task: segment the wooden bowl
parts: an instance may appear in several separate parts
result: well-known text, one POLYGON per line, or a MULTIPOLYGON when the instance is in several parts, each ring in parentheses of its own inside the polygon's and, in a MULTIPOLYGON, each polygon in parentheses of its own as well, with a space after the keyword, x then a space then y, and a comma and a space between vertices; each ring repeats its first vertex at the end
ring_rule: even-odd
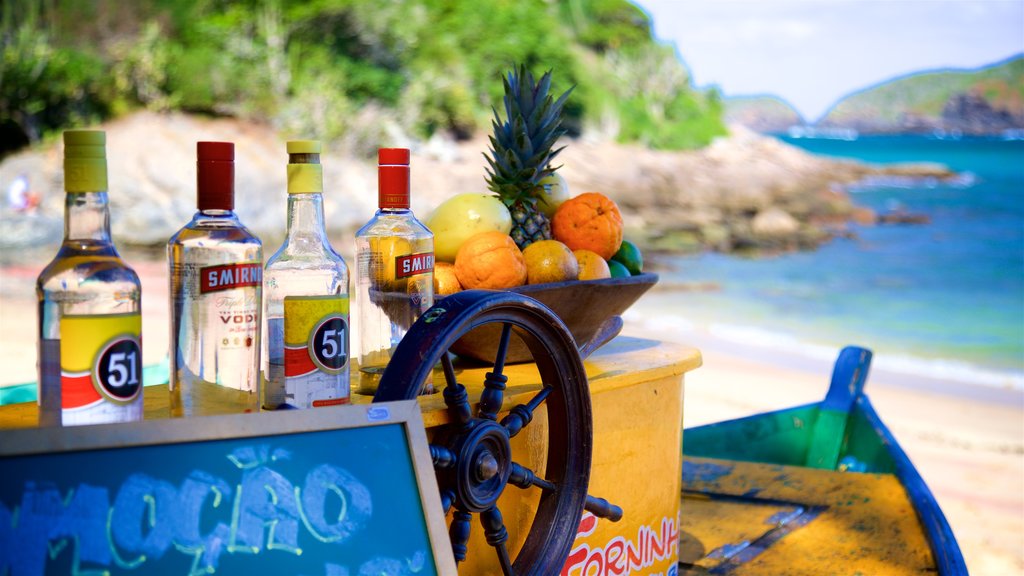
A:
MULTIPOLYGON (((563 282, 522 286, 509 290, 526 295, 543 303, 560 317, 575 338, 578 347, 585 356, 616 334, 621 327, 621 320, 617 318, 657 282, 658 276, 650 272, 626 278, 563 282)), ((493 363, 501 331, 500 324, 491 324, 477 328, 460 338, 451 350, 461 357, 487 363, 493 363)), ((513 336, 510 341, 505 363, 519 363, 533 361, 532 354, 519 337, 513 336)))

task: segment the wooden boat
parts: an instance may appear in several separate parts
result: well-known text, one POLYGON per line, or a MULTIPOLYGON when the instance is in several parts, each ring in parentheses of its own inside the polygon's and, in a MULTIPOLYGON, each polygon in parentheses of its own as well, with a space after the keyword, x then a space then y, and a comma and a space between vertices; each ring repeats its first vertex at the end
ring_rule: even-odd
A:
POLYGON ((681 574, 935 574, 946 576, 968 574, 955 537, 928 486, 872 406, 864 388, 872 354, 866 349, 848 346, 839 355, 826 398, 820 402, 684 430, 683 489, 679 564, 681 574))

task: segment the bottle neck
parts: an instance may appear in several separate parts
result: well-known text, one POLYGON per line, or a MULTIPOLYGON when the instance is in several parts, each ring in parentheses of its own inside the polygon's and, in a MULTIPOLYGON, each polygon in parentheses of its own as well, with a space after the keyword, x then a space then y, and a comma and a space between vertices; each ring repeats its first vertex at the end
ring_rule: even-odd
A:
POLYGON ((315 243, 324 244, 326 240, 322 201, 322 193, 294 193, 289 195, 288 200, 287 231, 286 243, 315 243))
POLYGON ((109 244, 111 242, 109 209, 107 191, 93 192, 67 193, 65 201, 65 218, 64 241, 86 241, 109 244))

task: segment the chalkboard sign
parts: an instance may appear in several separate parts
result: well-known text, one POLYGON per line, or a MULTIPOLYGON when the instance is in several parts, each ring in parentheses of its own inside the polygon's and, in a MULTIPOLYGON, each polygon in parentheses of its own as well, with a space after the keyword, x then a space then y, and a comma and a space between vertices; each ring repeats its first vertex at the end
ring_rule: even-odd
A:
POLYGON ((0 431, 0 574, 18 576, 57 574, 157 575, 260 574, 318 576, 447 575, 456 573, 417 402, 408 402, 330 407, 311 410, 150 421, 129 424, 0 431))

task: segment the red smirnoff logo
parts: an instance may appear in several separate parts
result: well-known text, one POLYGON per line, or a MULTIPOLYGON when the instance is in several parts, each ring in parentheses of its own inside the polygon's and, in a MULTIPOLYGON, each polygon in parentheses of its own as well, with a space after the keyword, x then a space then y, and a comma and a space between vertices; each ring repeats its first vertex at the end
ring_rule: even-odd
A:
POLYGON ((208 267, 202 268, 200 272, 200 291, 202 294, 241 287, 261 285, 262 279, 262 266, 257 263, 248 263, 246 264, 232 264, 208 267))
POLYGON ((434 253, 420 253, 397 257, 396 260, 396 278, 404 278, 425 273, 432 272, 434 264, 434 253))

